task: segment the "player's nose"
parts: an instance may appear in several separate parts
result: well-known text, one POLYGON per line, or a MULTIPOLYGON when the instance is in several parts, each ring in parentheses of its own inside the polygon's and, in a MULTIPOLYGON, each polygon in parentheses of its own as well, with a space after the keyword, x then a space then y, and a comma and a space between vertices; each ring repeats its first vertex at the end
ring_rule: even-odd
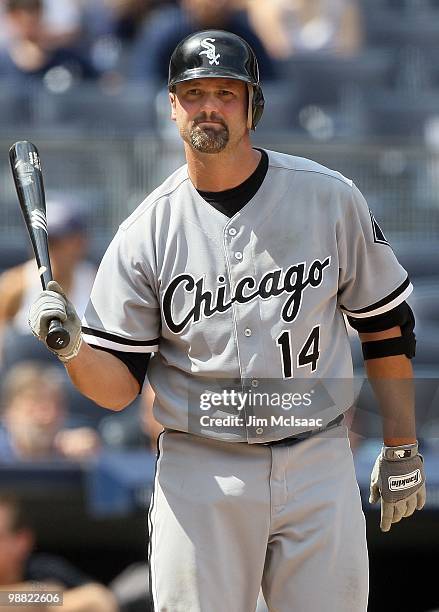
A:
POLYGON ((220 102, 213 92, 211 93, 206 93, 202 98, 200 110, 205 112, 209 116, 210 113, 217 113, 220 107, 220 102))

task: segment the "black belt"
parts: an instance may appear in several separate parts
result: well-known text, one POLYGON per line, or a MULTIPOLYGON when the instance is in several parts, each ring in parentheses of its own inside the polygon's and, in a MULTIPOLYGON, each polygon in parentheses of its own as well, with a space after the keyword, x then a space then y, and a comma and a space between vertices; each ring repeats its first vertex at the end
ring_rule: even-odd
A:
POLYGON ((343 412, 331 421, 324 427, 300 433, 294 436, 289 437, 264 443, 261 445, 270 446, 289 446, 308 438, 319 433, 323 432, 338 426, 343 421, 344 415, 343 412))

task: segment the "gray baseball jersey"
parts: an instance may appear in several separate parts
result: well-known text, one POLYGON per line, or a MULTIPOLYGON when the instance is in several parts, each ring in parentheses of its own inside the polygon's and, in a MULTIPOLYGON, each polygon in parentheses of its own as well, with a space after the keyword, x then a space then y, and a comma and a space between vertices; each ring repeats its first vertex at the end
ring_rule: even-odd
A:
MULTIPOLYGON (((351 380, 353 374, 350 347, 343 313, 359 318, 382 314, 402 303, 413 290, 406 271, 401 267, 358 188, 341 174, 303 158, 268 151, 269 170, 257 194, 230 219, 202 199, 189 179, 187 165, 180 168, 146 199, 120 227, 101 262, 83 322, 85 339, 89 344, 126 352, 155 353, 148 366, 148 376, 156 395, 154 416, 166 428, 232 441, 265 442, 311 429, 299 419, 295 425, 262 427, 246 418, 226 428, 205 422, 196 429, 195 420, 200 418, 200 396, 229 378, 256 394, 260 382, 273 381, 283 394, 302 381, 309 392, 317 380, 351 380)), ((305 401, 295 410, 296 414, 319 414, 325 424, 347 409, 353 400, 351 393, 333 391, 330 402, 307 408, 305 401)), ((231 415, 237 406, 216 405, 216 412, 231 415)), ((248 400, 240 414, 249 414, 248 400)))

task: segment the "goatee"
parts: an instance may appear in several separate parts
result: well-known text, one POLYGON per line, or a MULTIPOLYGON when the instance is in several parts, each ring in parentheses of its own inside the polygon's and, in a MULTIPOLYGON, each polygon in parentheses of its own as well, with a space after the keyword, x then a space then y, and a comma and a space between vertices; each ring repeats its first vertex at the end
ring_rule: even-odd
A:
POLYGON ((226 125, 223 125, 218 129, 211 127, 206 127, 202 128, 198 125, 195 125, 190 132, 190 142, 194 149, 200 152, 208 154, 213 154, 222 152, 226 147, 229 141, 229 131, 226 125))

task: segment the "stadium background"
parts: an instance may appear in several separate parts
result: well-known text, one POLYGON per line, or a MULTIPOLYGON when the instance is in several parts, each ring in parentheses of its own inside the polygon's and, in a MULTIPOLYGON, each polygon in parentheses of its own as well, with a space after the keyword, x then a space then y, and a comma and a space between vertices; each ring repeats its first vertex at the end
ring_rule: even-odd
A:
MULTIPOLYGON (((78 208, 86 217, 90 260, 97 263, 118 225, 183 159, 181 143, 169 118, 164 58, 182 32, 206 24, 251 34, 265 50, 262 77, 267 109, 253 140, 256 145, 310 158, 339 171, 356 181, 403 265, 408 269, 416 290, 410 300, 417 317, 418 354, 414 362, 420 411, 419 429, 430 487, 426 509, 383 535, 378 530, 378 514, 366 501, 368 476, 379 445, 379 421, 368 409, 369 393, 358 399, 363 424, 355 441, 355 456, 368 524, 371 565, 371 612, 402 609, 424 612, 439 608, 439 594, 433 579, 425 579, 438 556, 437 514, 439 509, 438 443, 439 291, 438 251, 439 221, 439 4, 436 0, 337 0, 302 2, 298 0, 185 0, 170 2, 147 0, 64 0, 44 2, 35 37, 12 23, 14 2, 3 0, 0 15, 0 272, 29 259, 30 251, 9 171, 7 154, 10 144, 21 139, 33 140, 40 149, 48 198, 78 208), (38 68, 26 69, 10 60, 30 42, 48 56, 38 68)), ((97 432, 103 447, 93 458, 77 462, 52 460, 0 462, 0 489, 18 493, 37 531, 39 549, 58 553, 106 584, 130 564, 146 557, 146 518, 154 461, 147 434, 135 437, 142 409, 140 401, 114 416, 83 401, 66 382, 67 428, 89 425, 97 432)), ((30 337, 5 345, 1 371, 2 382, 17 362, 30 358, 54 365, 30 337)), ((362 375, 359 345, 352 337, 356 374, 362 375)))

